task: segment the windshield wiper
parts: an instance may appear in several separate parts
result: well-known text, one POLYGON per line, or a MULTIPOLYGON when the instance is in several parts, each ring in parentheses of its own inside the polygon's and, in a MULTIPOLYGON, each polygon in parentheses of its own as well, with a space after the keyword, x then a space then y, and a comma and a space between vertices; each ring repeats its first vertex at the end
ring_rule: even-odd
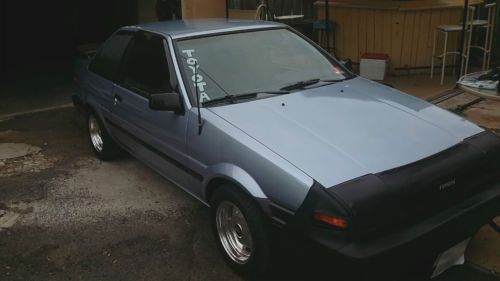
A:
POLYGON ((321 82, 336 83, 341 82, 352 79, 354 76, 350 77, 336 79, 333 79, 321 80, 321 82))
POLYGON ((300 81, 284 87, 279 90, 281 90, 292 91, 290 90, 300 89, 310 85, 316 84, 320 82, 322 80, 318 79, 312 79, 308 80, 300 81))
POLYGON ((203 107, 211 105, 225 102, 234 103, 240 100, 251 99, 258 98, 256 97, 260 94, 267 94, 276 95, 287 94, 290 92, 281 90, 279 91, 259 91, 241 94, 229 94, 222 97, 212 99, 208 101, 202 103, 203 107))
MULTIPOLYGON (((341 82, 350 79, 348 78, 341 78, 339 79, 330 79, 326 80, 318 79, 313 79, 301 81, 292 84, 284 87, 279 90, 284 90, 289 91, 299 89, 322 82, 330 84, 335 83, 341 82)), ((326 84, 322 84, 322 86, 324 85, 326 84)))

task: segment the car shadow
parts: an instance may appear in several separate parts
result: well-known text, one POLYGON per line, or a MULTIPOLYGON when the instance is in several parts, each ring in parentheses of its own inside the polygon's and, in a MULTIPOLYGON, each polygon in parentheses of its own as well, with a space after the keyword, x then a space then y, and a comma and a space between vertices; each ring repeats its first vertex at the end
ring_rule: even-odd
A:
MULTIPOLYGON (((261 281, 277 281, 281 280, 292 281, 307 281, 311 280, 318 281, 334 280, 343 281, 359 281, 364 280, 374 281, 378 280, 391 281, 424 281, 431 280, 430 277, 432 269, 429 266, 429 262, 421 264, 408 266, 407 268, 403 268, 389 264, 376 265, 368 263, 364 264, 357 264, 351 263, 342 258, 338 258, 331 253, 313 245, 302 243, 285 244, 281 243, 273 260, 271 272, 264 278, 254 279, 261 281)), ((500 277, 483 271, 470 265, 466 264, 453 267, 432 280, 435 281, 500 281, 500 277)), ((411 260, 411 256, 401 256, 401 260, 411 260)))

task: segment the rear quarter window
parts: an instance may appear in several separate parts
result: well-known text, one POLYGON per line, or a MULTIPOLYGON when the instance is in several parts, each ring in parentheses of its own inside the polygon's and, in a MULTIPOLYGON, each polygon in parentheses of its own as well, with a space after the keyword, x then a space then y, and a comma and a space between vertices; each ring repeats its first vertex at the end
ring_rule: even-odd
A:
POLYGON ((134 34, 130 32, 119 32, 108 39, 97 54, 95 56, 91 62, 89 66, 89 70, 107 79, 114 81, 116 80, 121 61, 124 54, 134 34))

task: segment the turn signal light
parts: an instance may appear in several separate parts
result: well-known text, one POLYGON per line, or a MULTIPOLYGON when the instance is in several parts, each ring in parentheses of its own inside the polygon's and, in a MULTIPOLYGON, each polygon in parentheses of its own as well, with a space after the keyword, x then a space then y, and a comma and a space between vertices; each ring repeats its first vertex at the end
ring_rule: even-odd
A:
POLYGON ((348 227, 348 223, 345 219, 329 215, 328 215, 317 213, 314 214, 314 219, 341 229, 347 229, 348 227))

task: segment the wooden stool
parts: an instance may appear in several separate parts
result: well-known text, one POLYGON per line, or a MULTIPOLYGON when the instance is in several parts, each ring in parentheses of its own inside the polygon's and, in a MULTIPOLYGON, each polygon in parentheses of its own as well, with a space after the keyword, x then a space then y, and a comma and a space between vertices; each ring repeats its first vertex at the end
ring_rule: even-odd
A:
POLYGON ((472 26, 474 28, 484 28, 485 32, 484 45, 471 45, 470 48, 478 49, 478 50, 482 51, 483 56, 482 71, 489 69, 491 58, 492 47, 494 34, 494 30, 496 18, 496 11, 497 3, 484 4, 484 6, 487 10, 487 19, 477 19, 473 21, 472 26))
MULTIPOLYGON (((433 78, 434 72, 434 63, 435 59, 441 59, 442 63, 441 68, 441 77, 440 84, 443 85, 444 81, 444 75, 446 63, 446 57, 449 55, 454 55, 456 60, 456 56, 461 54, 458 50, 452 51, 448 51, 448 38, 450 33, 455 33, 462 32, 462 25, 457 24, 455 25, 441 25, 437 26, 434 32, 433 49, 431 64, 431 73, 430 77, 433 78), (444 42, 443 53, 436 55, 436 50, 437 38, 438 34, 444 34, 444 42)), ((462 61, 460 71, 460 77, 467 73, 470 50, 471 39, 472 37, 472 32, 473 16, 475 8, 471 6, 468 9, 466 21, 466 38, 464 41, 464 45, 462 49, 462 61)))

